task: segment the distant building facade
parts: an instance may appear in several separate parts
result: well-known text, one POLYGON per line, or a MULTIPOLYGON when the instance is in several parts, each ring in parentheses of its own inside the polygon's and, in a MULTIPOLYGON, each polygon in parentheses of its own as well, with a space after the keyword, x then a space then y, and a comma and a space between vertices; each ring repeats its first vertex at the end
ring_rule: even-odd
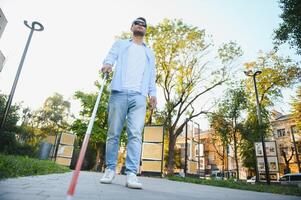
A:
POLYGON ((286 164, 285 163, 285 159, 288 160, 289 167, 291 171, 291 173, 297 173, 298 171, 298 167, 296 155, 299 157, 299 161, 301 161, 301 156, 300 158, 301 150, 301 130, 297 130, 296 123, 292 116, 293 115, 283 115, 282 113, 275 111, 273 111, 273 117, 271 122, 272 126, 272 135, 270 139, 276 141, 277 148, 278 154, 279 169, 281 175, 285 173, 286 164), (294 136, 297 149, 294 149, 295 144, 294 146, 293 136, 294 136))
MULTIPOLYGON (((236 167, 234 155, 233 145, 229 145, 227 148, 223 146, 220 140, 214 138, 214 129, 204 131, 195 129, 193 134, 191 128, 188 128, 187 141, 187 173, 196 173, 196 171, 190 170, 194 168, 190 166, 192 162, 199 162, 200 169, 198 169, 201 175, 211 175, 215 171, 224 171, 226 177, 236 177, 236 167), (201 150, 200 155, 201 159, 198 159, 199 151, 198 145, 201 144, 201 150)), ((272 133, 270 137, 266 138, 266 141, 275 141, 277 150, 279 169, 278 178, 288 172, 284 171, 287 167, 284 159, 289 160, 288 163, 291 173, 298 173, 298 166, 296 156, 297 153, 301 162, 301 134, 300 130, 297 130, 295 121, 291 115, 284 115, 281 113, 273 111, 271 122, 272 133), (297 150, 294 149, 294 144, 292 134, 294 135, 297 150)), ((185 130, 177 139, 176 148, 181 149, 181 160, 182 164, 181 169, 176 170, 176 172, 183 171, 185 162, 184 160, 185 156, 185 130)), ((247 168, 243 166, 239 153, 238 154, 239 178, 243 180, 255 175, 255 171, 247 168)))
MULTIPOLYGON (((1 9, 0 7, 0 40, 1 38, 1 37, 8 22, 2 10, 1 9)), ((0 48, 0 72, 1 72, 4 66, 5 58, 4 54, 2 52, 0 48)))

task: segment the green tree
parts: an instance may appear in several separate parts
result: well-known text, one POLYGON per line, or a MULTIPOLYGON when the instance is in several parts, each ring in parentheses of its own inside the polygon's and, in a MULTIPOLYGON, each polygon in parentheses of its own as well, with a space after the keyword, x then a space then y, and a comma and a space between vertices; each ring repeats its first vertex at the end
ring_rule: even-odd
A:
POLYGON ((38 122, 38 117, 37 115, 38 111, 34 111, 32 110, 28 107, 27 107, 22 110, 21 119, 20 118, 21 123, 20 128, 18 132, 18 136, 21 141, 25 143, 33 146, 37 146, 41 140, 47 136, 48 134, 49 133, 45 132, 39 128, 38 129, 38 124, 40 124, 39 120, 38 122))
MULTIPOLYGON (((20 108, 20 104, 15 104, 11 106, 7 117, 6 122, 3 129, 0 131, 4 131, 15 132, 17 131, 17 125, 16 125, 19 119, 19 116, 18 111, 20 108)), ((0 111, 1 115, 0 118, 2 122, 3 116, 4 118, 4 113, 7 101, 7 96, 3 94, 0 94, 0 111)))
POLYGON ((291 47, 295 48, 297 50, 297 54, 301 54, 301 1, 299 0, 280 0, 280 7, 283 11, 283 12, 280 16, 284 22, 280 23, 279 28, 274 31, 274 40, 276 47, 276 48, 280 45, 286 42, 288 42, 289 43, 291 47))
MULTIPOLYGON (((277 55, 275 52, 270 52, 266 53, 260 52, 258 57, 256 61, 245 63, 246 70, 259 70, 263 72, 255 77, 256 79, 259 96, 259 102, 263 108, 273 106, 276 101, 282 98, 282 89, 292 87, 301 80, 301 69, 298 64, 288 57, 285 58, 277 55)), ((251 78, 247 78, 246 81, 247 92, 250 96, 251 100, 255 105, 255 95, 253 79, 251 78)))
MULTIPOLYGON (((173 175, 175 160, 175 146, 177 137, 182 133, 187 121, 207 112, 204 108, 200 110, 201 106, 197 105, 199 100, 208 93, 228 80, 229 76, 230 67, 233 67, 233 62, 242 55, 242 49, 234 42, 225 43, 218 48, 217 55, 210 58, 208 56, 212 51, 213 44, 209 37, 205 34, 205 30, 201 30, 197 27, 194 27, 184 23, 182 20, 173 20, 165 19, 156 26, 148 26, 146 37, 146 43, 154 50, 156 58, 156 65, 157 71, 156 82, 159 87, 159 91, 163 92, 165 98, 158 101, 165 101, 164 109, 152 113, 148 109, 147 116, 147 124, 152 123, 152 116, 157 124, 163 124, 166 129, 168 144, 168 155, 164 158, 168 158, 167 163, 168 173, 173 175), (209 59, 214 60, 211 64, 209 59)), ((124 33, 118 38, 129 38, 131 33, 124 33)))
POLYGON ((292 110, 293 116, 296 122, 297 130, 301 131, 301 86, 299 86, 297 90, 297 94, 296 95, 293 99, 292 104, 292 110))
POLYGON ((239 181, 239 171, 238 158, 240 142, 240 134, 242 126, 243 121, 242 116, 243 112, 247 109, 247 97, 245 93, 244 89, 241 84, 239 87, 232 86, 226 93, 222 101, 218 106, 217 112, 213 114, 210 121, 212 126, 220 137, 223 145, 225 148, 229 144, 231 145, 234 151, 234 156, 236 167, 237 178, 239 181))
POLYGON ((156 81, 164 95, 165 106, 163 110, 159 111, 161 116, 159 120, 163 122, 166 128, 167 136, 169 142, 168 147, 168 173, 173 175, 175 156, 175 145, 177 137, 180 135, 187 122, 184 118, 192 119, 208 111, 206 110, 195 109, 197 102, 207 93, 223 83, 228 79, 227 69, 237 57, 242 54, 241 49, 233 42, 225 44, 219 49, 217 62, 215 66, 213 64, 210 66, 205 56, 211 51, 212 44, 206 35, 204 30, 186 24, 181 20, 171 20, 165 19, 156 26, 149 26, 146 37, 146 41, 152 48, 155 51, 156 59, 157 74, 156 81))
POLYGON ((212 137, 211 141, 210 141, 219 157, 222 163, 222 173, 224 176, 226 159, 228 158, 227 153, 227 148, 230 142, 231 142, 230 138, 231 138, 230 132, 231 134, 231 125, 230 125, 221 109, 219 109, 215 112, 211 113, 208 115, 211 128, 213 128, 214 132, 212 135, 212 137), (219 148, 219 142, 223 143, 222 144, 222 148, 219 148))
POLYGON ((256 79, 259 97, 259 102, 261 106, 261 115, 264 123, 259 130, 256 112, 256 103, 253 79, 250 77, 245 80, 246 90, 249 100, 248 105, 247 118, 245 122, 241 133, 242 137, 241 154, 243 162, 243 166, 254 169, 256 169, 256 161, 254 143, 260 141, 260 131, 262 131, 265 137, 271 133, 270 114, 270 110, 276 101, 282 98, 282 89, 292 87, 300 81, 301 73, 300 67, 292 59, 279 56, 274 52, 264 53, 261 51, 256 61, 246 63, 245 66, 247 70, 259 70, 263 72, 255 77, 256 79))
POLYGON ((34 127, 33 118, 33 113, 29 107, 27 107, 22 110, 21 121, 20 132, 18 133, 20 140, 24 141, 25 143, 29 143, 33 144, 37 142, 36 141, 37 137, 35 133, 37 129, 34 127))
MULTIPOLYGON (((2 152, 11 153, 16 145, 16 140, 15 136, 19 129, 17 125, 17 123, 19 119, 19 114, 18 114, 20 107, 20 105, 16 104, 12 105, 11 105, 6 121, 4 128, 0 130, 0 152, 2 152)), ((4 115, 4 113, 7 101, 7 96, 3 94, 0 94, 0 114, 1 112, 0 120, 1 122, 4 115)))
MULTIPOLYGON (((246 119, 241 130, 241 143, 240 148, 241 152, 240 153, 243 165, 245 167, 254 171, 256 170, 256 160, 254 142, 259 142, 260 140, 260 130, 258 124, 258 119, 256 113, 256 107, 250 102, 248 102, 249 107, 248 105, 247 115, 246 119)), ((264 135, 267 135, 266 131, 268 130, 270 124, 265 119, 264 122, 262 126, 262 130, 264 135)), ((267 112, 263 112, 263 110, 262 109, 262 113, 264 113, 263 118, 267 119, 268 117, 267 112)))
POLYGON ((64 98, 61 94, 55 93, 54 95, 47 98, 44 103, 42 108, 33 113, 34 122, 36 127, 40 129, 47 135, 52 134, 56 134, 64 132, 67 132, 70 128, 69 119, 71 115, 70 114, 70 102, 66 100, 64 100, 64 98))

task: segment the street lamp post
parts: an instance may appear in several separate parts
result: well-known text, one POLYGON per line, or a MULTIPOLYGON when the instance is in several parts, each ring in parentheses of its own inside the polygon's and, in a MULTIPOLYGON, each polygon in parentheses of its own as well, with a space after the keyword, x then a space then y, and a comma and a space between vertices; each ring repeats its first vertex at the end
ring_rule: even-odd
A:
POLYGON ((196 126, 197 124, 198 130, 198 174, 200 177, 200 125, 199 124, 195 122, 196 126))
POLYGON ((189 121, 188 117, 186 120, 185 133, 185 153, 184 168, 184 173, 186 178, 187 174, 187 161, 188 157, 187 152, 188 144, 187 139, 188 141, 188 119, 189 121))
POLYGON ((263 132, 262 131, 262 124, 261 109, 259 100, 258 95, 257 87, 256 82, 256 75, 258 75, 262 73, 262 71, 256 71, 254 74, 251 70, 243 72, 248 76, 251 76, 253 79, 254 86, 256 98, 256 102, 257 112, 258 121, 260 134, 263 150, 264 161, 265 167, 265 172, 266 176, 267 184, 271 184, 270 183, 269 171, 267 158, 265 145, 263 132))
MULTIPOLYGON (((197 142, 198 146, 197 144, 198 148, 197 146, 198 151, 198 155, 197 156, 198 162, 197 167, 198 165, 198 169, 197 172, 199 176, 200 174, 200 124, 191 120, 189 121, 191 121, 193 125, 192 124, 193 134, 194 132, 194 124, 197 125, 198 131, 198 137, 197 142)), ((193 135, 193 142, 194 140, 194 133, 193 135)))
POLYGON ((8 113, 10 108, 15 91, 17 84, 22 68, 26 55, 29 45, 31 41, 32 36, 34 31, 43 31, 44 29, 43 25, 41 23, 37 22, 36 21, 32 22, 31 27, 26 20, 24 22, 25 26, 29 28, 31 30, 25 47, 22 55, 21 59, 13 85, 7 102, 5 109, 4 115, 3 115, 0 127, 0 129, 4 128, 4 127, 8 113))

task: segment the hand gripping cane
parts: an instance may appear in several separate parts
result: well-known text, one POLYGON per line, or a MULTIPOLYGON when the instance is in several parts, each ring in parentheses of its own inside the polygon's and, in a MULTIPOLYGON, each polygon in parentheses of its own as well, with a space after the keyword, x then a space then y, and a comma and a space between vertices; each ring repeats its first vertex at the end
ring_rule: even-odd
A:
POLYGON ((75 172, 74 170, 72 178, 67 194, 67 200, 73 200, 75 189, 80 171, 85 154, 87 148, 93 125, 96 115, 101 97, 106 80, 108 77, 108 73, 106 73, 105 72, 104 77, 101 82, 101 87, 99 91, 95 105, 93 111, 92 115, 90 119, 89 123, 84 139, 77 162, 75 172))

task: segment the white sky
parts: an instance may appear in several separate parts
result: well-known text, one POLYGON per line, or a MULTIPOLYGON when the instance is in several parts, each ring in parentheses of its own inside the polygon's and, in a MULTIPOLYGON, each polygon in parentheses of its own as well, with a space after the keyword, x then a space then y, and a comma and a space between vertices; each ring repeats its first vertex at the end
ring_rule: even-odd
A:
MULTIPOLYGON (((14 102, 24 101, 23 105, 36 109, 41 107, 46 98, 57 92, 63 94, 65 98, 71 99, 76 90, 88 92, 95 91, 94 81, 98 79, 98 73, 102 61, 117 35, 124 31, 129 31, 132 20, 140 16, 144 16, 149 24, 155 25, 165 18, 173 19, 178 18, 182 19, 187 23, 205 29, 207 33, 211 35, 216 46, 224 42, 234 40, 241 46, 245 54, 242 59, 242 63, 255 59, 259 50, 267 51, 272 48, 272 33, 280 21, 279 15, 281 11, 277 1, 271 0, 256 0, 252 1, 234 0, 154 0, 150 1, 136 0, 112 0, 108 1, 94 0, 0 0, 0 6, 7 19, 8 23, 0 41, 0 48, 7 59, 4 67, 0 75, 0 91, 9 94, 21 57, 29 33, 29 29, 24 26, 23 20, 38 21, 43 24, 46 29, 42 32, 35 32, 32 39, 14 97, 14 102)), ((289 112, 290 95, 294 95, 294 89, 284 90, 285 99, 279 105, 279 111, 289 112)), ((288 49, 282 49, 282 55, 288 55, 301 60, 288 49)), ((75 113, 78 109, 78 103, 71 101, 75 113)), ((199 118, 204 128, 207 126, 206 120, 199 118)))

